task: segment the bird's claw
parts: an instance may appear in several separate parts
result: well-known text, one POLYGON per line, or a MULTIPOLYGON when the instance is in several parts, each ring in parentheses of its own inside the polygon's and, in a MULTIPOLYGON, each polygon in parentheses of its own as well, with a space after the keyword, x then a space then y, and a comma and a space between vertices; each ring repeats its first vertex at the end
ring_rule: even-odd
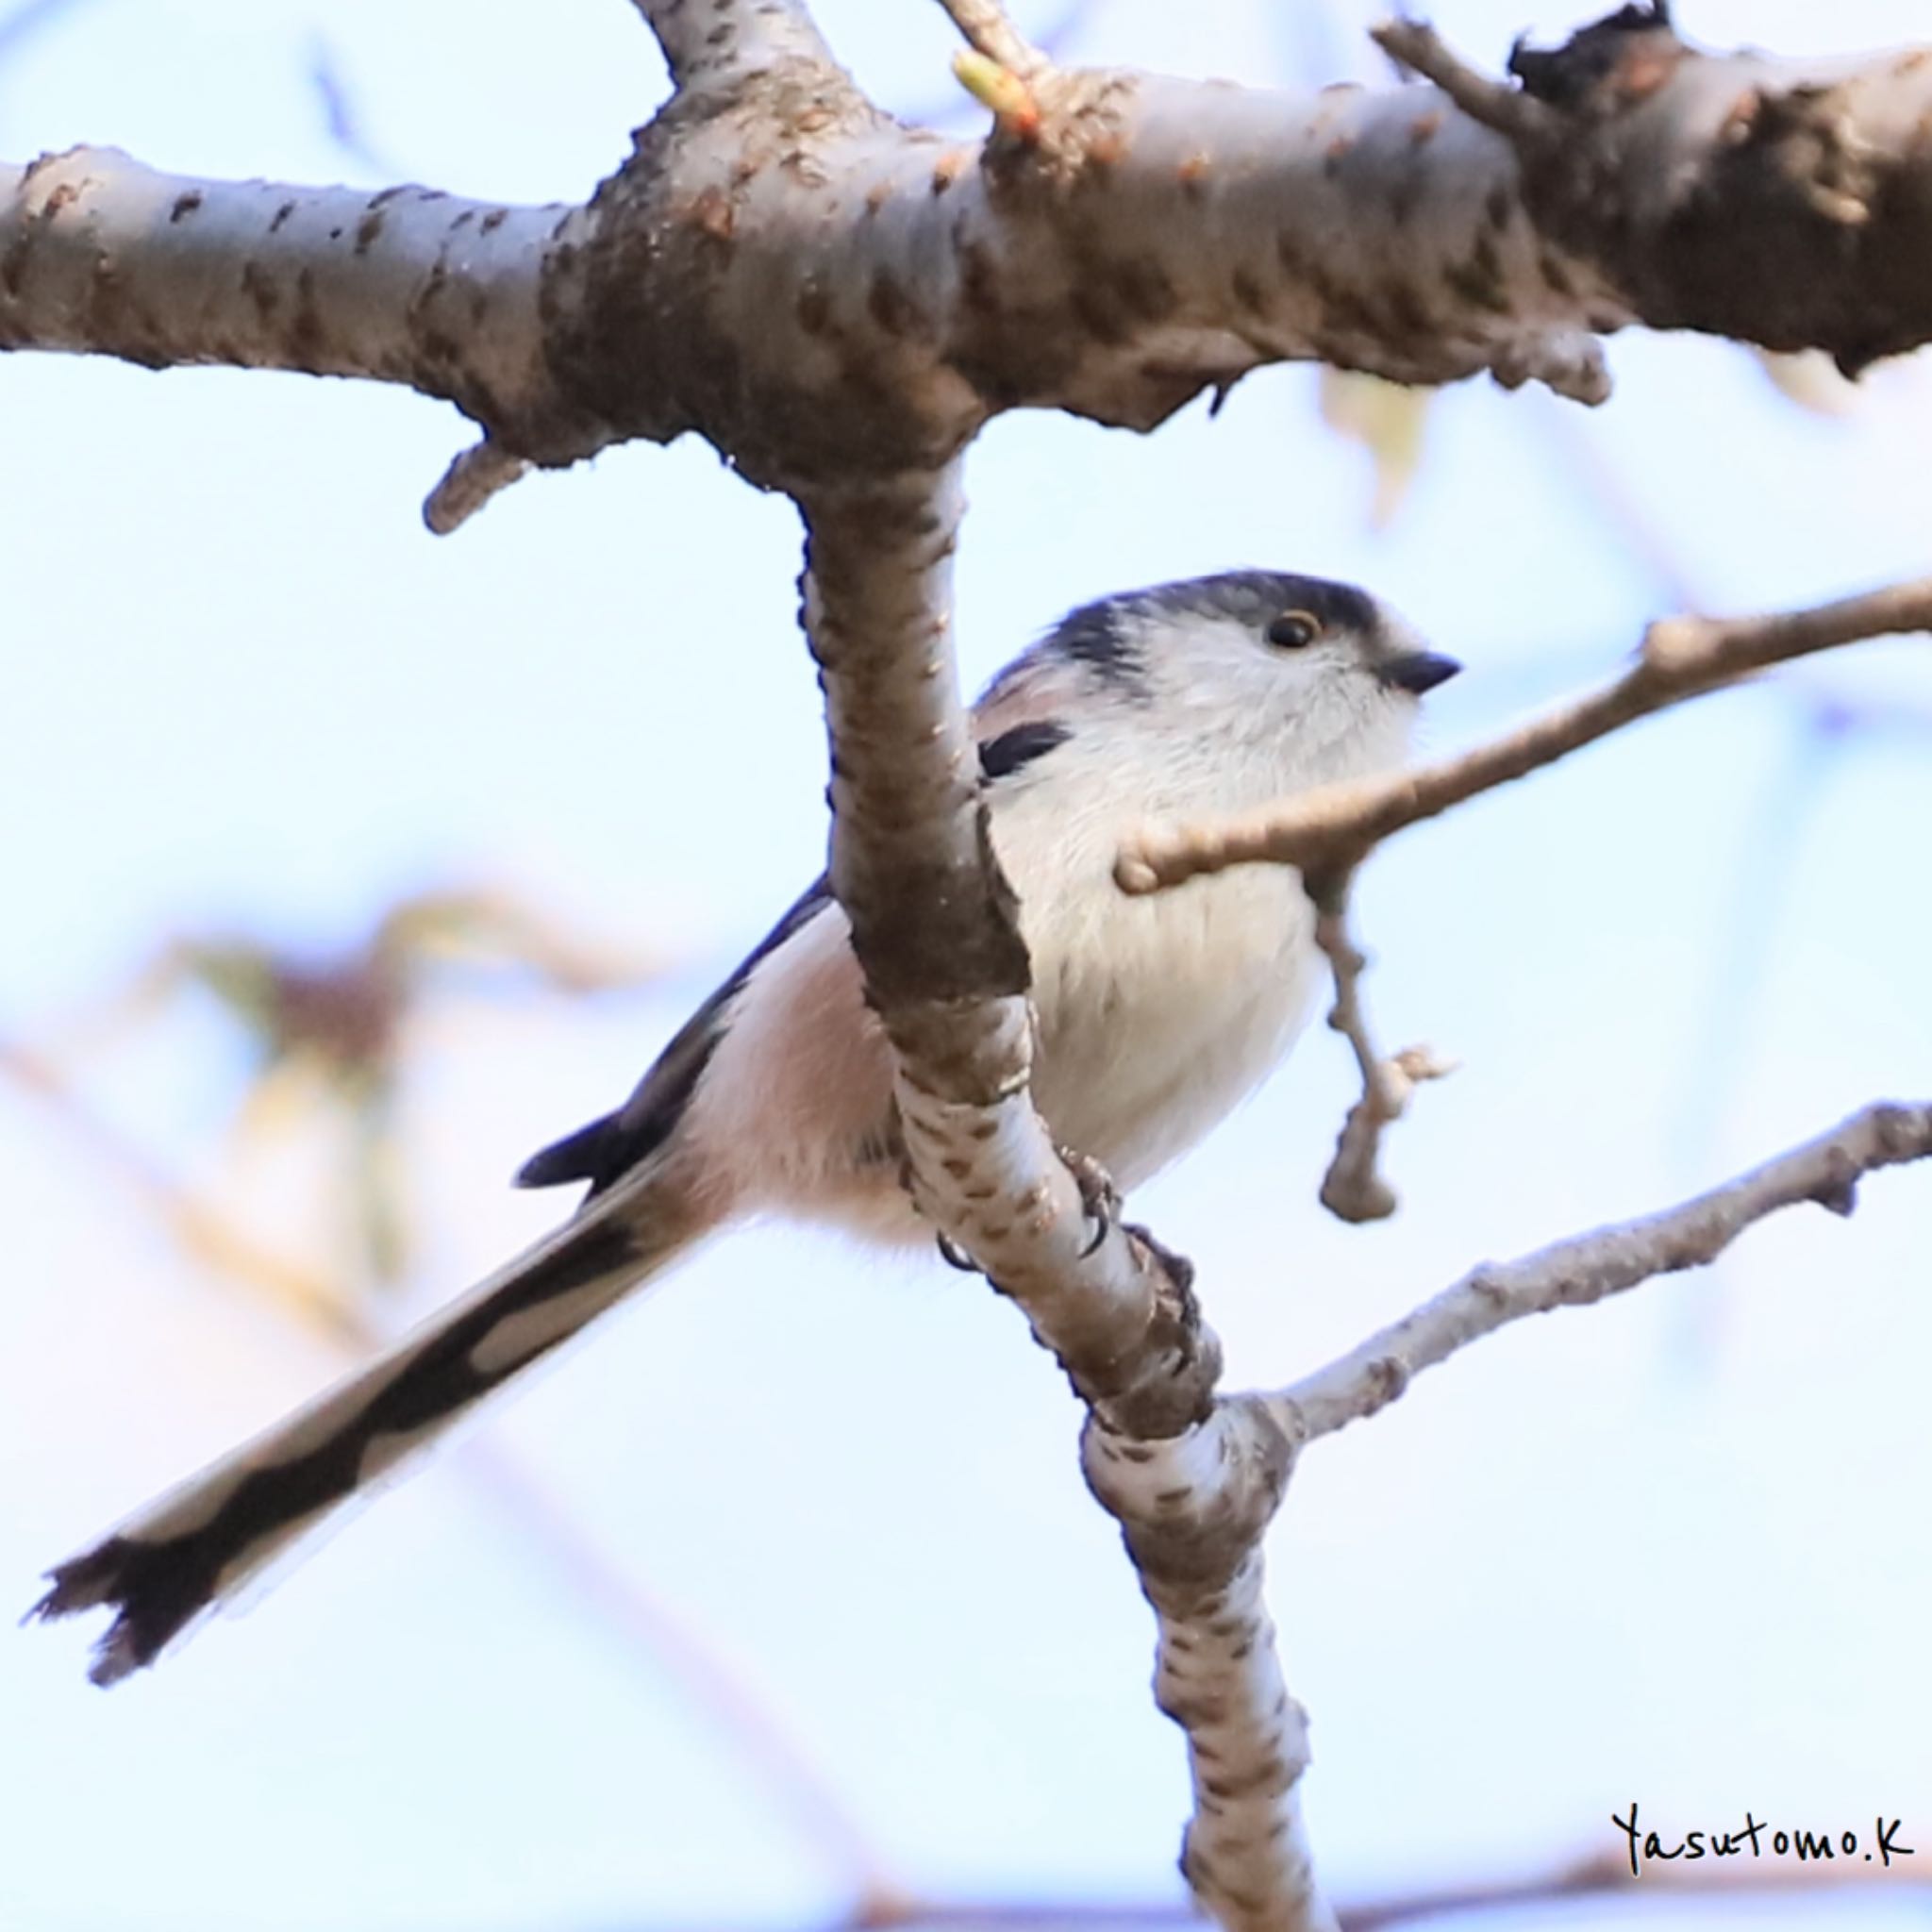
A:
POLYGON ((961 1272, 978 1274, 984 1273, 972 1257, 943 1231, 935 1231, 935 1241, 941 1258, 950 1266, 961 1272))
POLYGON ((1076 1183, 1088 1219, 1093 1224, 1093 1233, 1081 1251, 1081 1258, 1088 1258, 1099 1249, 1117 1222, 1124 1199, 1108 1171, 1097 1159, 1063 1145, 1057 1150, 1061 1160, 1076 1183))
POLYGON ((1199 1312, 1191 1291, 1196 1272, 1191 1259, 1158 1241, 1145 1225, 1129 1223, 1124 1230, 1158 1262, 1175 1290, 1181 1307, 1191 1319, 1199 1312))
MULTIPOLYGON (((1092 1224, 1092 1232, 1079 1252, 1082 1260, 1095 1254, 1117 1224, 1123 1201, 1121 1193, 1105 1167, 1095 1159, 1070 1148, 1059 1147, 1057 1154, 1075 1181, 1088 1220, 1092 1224)), ((948 1265, 962 1272, 979 1274, 984 1272, 966 1251, 942 1231, 936 1231, 935 1240, 940 1255, 948 1265)))

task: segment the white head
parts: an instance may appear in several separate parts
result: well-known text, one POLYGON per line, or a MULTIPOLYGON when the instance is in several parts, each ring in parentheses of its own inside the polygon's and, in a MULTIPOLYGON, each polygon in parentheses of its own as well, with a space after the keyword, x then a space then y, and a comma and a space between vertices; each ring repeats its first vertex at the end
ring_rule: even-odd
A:
POLYGON ((1457 673, 1457 661, 1430 651, 1402 616, 1354 586, 1292 574, 1248 570, 1175 582, 1108 597, 1074 610, 996 677, 979 706, 982 730, 996 732, 1021 721, 1059 720, 1076 735, 1097 724, 1165 741, 1174 757, 1195 745, 1226 774, 1231 763, 1251 766, 1253 783, 1234 782, 1233 791, 1271 796, 1394 762, 1407 745, 1420 696, 1457 673))

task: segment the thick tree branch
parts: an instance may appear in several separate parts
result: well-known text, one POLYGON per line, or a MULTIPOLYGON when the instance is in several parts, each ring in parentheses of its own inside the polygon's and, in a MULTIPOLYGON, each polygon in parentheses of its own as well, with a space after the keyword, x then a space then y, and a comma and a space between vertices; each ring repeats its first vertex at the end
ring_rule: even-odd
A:
MULTIPOLYGON (((753 481, 796 496, 809 530, 806 625, 822 669, 832 750, 833 883, 893 1051, 911 1187, 924 1211, 1016 1301, 1090 1405, 1082 1461, 1094 1493, 1115 1516, 1159 1624, 1159 1697, 1188 1734, 1196 1805, 1184 1861, 1197 1896, 1230 1928, 1326 1928, 1297 1811, 1307 1731, 1284 1684, 1260 1593, 1260 1541, 1300 1442, 1385 1398, 1401 1346, 1440 1360, 1508 1290, 1475 1277, 1470 1313, 1432 1320, 1272 1401, 1214 1398, 1220 1356, 1180 1263, 1147 1238, 1092 1219, 1029 1101, 1028 963, 989 841, 948 631, 959 451, 994 412, 1037 405, 1142 428, 1265 362, 1312 357, 1422 383, 1488 371, 1595 398, 1606 389, 1594 333, 1661 316, 1786 346, 1815 341, 1851 359, 1932 336, 1932 164, 1915 135, 1932 76, 1895 61, 1844 75, 1713 58, 1607 27, 1519 72, 1535 101, 1457 83, 1464 108, 1421 90, 1276 94, 1136 75, 1027 71, 1029 108, 974 151, 891 121, 832 63, 796 0, 637 0, 666 50, 677 92, 584 210, 480 210, 411 190, 373 197, 161 181, 128 163, 75 157, 0 178, 0 346, 95 349, 146 362, 249 361, 404 380, 458 402, 487 432, 431 499, 432 521, 452 525, 525 461, 565 462, 610 441, 701 432, 753 481), (1749 251, 1707 232, 1707 206, 1752 225, 1749 251), (1717 301, 1700 246, 1725 264, 1717 301)), ((1649 708, 1740 674, 1719 639, 1657 630, 1615 702, 1649 708)), ((983 58, 1023 58, 987 0, 950 0, 983 58)), ((1387 828, 1324 848, 1321 868, 1344 872, 1387 828)), ((1810 1175, 1809 1196, 1837 1201, 1857 1170, 1842 1163, 1810 1175)))
POLYGON ((559 289, 560 360, 619 434, 661 434, 667 391, 757 480, 807 491, 861 462, 877 475, 934 467, 949 459, 993 412, 1020 406, 1061 408, 1109 424, 1150 428, 1195 395, 1274 360, 1316 357, 1426 383, 1494 369, 1513 382, 1537 374, 1594 397, 1605 386, 1588 329, 1628 321, 1579 268, 1557 293, 1513 198, 1514 160, 1495 135, 1407 90, 1294 97, 1137 75, 1046 72, 1033 83, 1041 123, 1028 141, 1001 130, 977 153, 883 120, 829 67, 809 79, 796 70, 702 121, 689 103, 668 109, 594 205, 597 237, 559 289))
MULTIPOLYGON (((890 121, 858 94, 793 1, 641 0, 680 88, 587 209, 499 209, 403 188, 375 194, 172 180, 108 153, 84 152, 0 175, 0 346, 94 350, 147 363, 231 362, 397 379, 458 402, 508 459, 565 463, 612 441, 701 431, 755 481, 792 489, 942 466, 995 411, 1036 405, 1142 429, 1267 362, 1311 358, 1426 384, 1490 371, 1595 399, 1607 389, 1594 334, 1631 323, 1711 328, 1783 348, 1821 344, 1851 362, 1931 337, 1932 159, 1913 131, 1932 106, 1932 63, 1911 56, 1828 67, 1690 53, 1663 29, 1591 29, 1560 54, 1520 57, 1526 95, 1457 84, 1464 108, 1417 89, 1276 94, 1142 75, 1027 69, 1038 119, 1023 139, 1006 117, 978 152, 890 121)), ((1021 59, 983 0, 960 15, 970 33, 1021 59)))
POLYGON ((1708 1265, 1746 1228, 1783 1208, 1812 1201, 1844 1216, 1854 1211, 1857 1181, 1881 1168, 1932 1157, 1932 1104, 1874 1104, 1823 1135, 1677 1207, 1565 1241, 1511 1263, 1481 1265, 1451 1288, 1321 1370, 1268 1398, 1265 1406, 1297 1446, 1373 1414, 1403 1392, 1415 1375, 1507 1323, 1556 1308, 1589 1305, 1660 1274, 1708 1265))
POLYGON ((658 41, 675 81, 680 88, 699 88, 726 78, 765 71, 788 60, 823 61, 831 58, 802 0, 633 0, 658 41))
POLYGON ((1206 1422, 1181 1438, 1155 1444, 1117 1438, 1093 1417, 1082 1436, 1084 1469, 1097 1499, 1116 1517, 1158 1623, 1156 1701, 1187 1735, 1194 1804, 1180 1863, 1197 1900, 1229 1932, 1331 1932, 1336 1921, 1316 1887, 1299 1801, 1300 1781, 1310 1761, 1306 1714, 1287 1690, 1264 1599, 1261 1539, 1284 1494, 1293 1451, 1261 1403, 1245 1398, 1220 1401, 1206 1422))
POLYGON ((569 207, 509 208, 413 186, 369 192, 201 181, 158 173, 110 148, 78 148, 0 172, 0 349, 31 347, 113 355, 153 369, 193 362, 293 370, 403 383, 454 402, 477 420, 507 425, 534 455, 562 461, 592 445, 547 371, 539 300, 544 262, 584 219, 569 207))
POLYGON ((1151 1249, 1110 1224, 1096 1242, 1085 1201, 1028 1099, 1030 967, 1014 921, 1014 902, 991 851, 950 636, 950 565, 960 505, 956 472, 808 499, 807 628, 821 667, 831 742, 834 889, 852 924, 855 948, 899 1061, 898 1098, 916 1198, 934 1225, 968 1253, 1022 1307, 1038 1336, 1112 1425, 1137 1438, 1174 1435, 1206 1413, 1220 1353, 1151 1249))
POLYGON ((1517 46, 1508 62, 1520 93, 1488 80, 1455 57, 1426 25, 1399 21, 1376 32, 1385 49, 1446 90, 1465 111, 1508 139, 1522 169, 1521 193, 1531 219, 1553 248, 1589 263, 1647 325, 1727 335, 1773 349, 1827 348, 1846 374, 1924 341, 1923 313, 1932 289, 1925 226, 1932 218, 1932 153, 1924 137, 1932 50, 1911 47, 1868 60, 1793 61, 1748 51, 1716 56, 1688 46, 1670 27, 1662 5, 1628 4, 1550 52, 1517 46))
POLYGON ((1141 893, 1171 888, 1197 875, 1249 862, 1290 864, 1314 873, 1353 869, 1383 840, 1485 791, 1526 775, 1641 718, 1798 658, 1876 637, 1932 629, 1932 577, 1793 612, 1726 619, 1678 616, 1651 625, 1633 667, 1619 678, 1470 752, 1379 778, 1323 788, 1242 818, 1173 828, 1150 827, 1123 849, 1115 875, 1124 891, 1141 893))
POLYGON ((1285 1691, 1260 1592, 1259 1539, 1287 1482, 1289 1443, 1258 1405, 1212 1402, 1221 1354, 1193 1300, 1188 1265, 1110 1222, 1095 1240, 1081 1195, 1029 1101, 1028 963, 991 848, 951 650, 948 580, 959 504, 956 471, 808 498, 807 627, 822 669, 832 748, 833 886, 853 924, 854 945, 898 1059, 897 1094, 914 1195, 926 1216, 1015 1301, 1091 1407, 1082 1447, 1090 1485, 1118 1521, 1159 1627, 1158 1696, 1188 1735, 1196 1802, 1183 1865, 1201 1901, 1229 1926, 1319 1931, 1334 1923, 1315 1892, 1297 1800, 1307 1748, 1300 1713, 1285 1691))

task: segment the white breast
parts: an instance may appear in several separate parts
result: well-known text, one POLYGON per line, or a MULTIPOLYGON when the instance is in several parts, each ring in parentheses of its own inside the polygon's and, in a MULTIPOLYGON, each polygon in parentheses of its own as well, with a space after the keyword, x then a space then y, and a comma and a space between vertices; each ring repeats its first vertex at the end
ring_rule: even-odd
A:
POLYGON ((1033 960, 1041 1034, 1034 1098, 1059 1141, 1098 1159, 1124 1188, 1138 1184, 1192 1145, 1267 1076, 1289 1048, 1305 1020, 1314 974, 1313 915, 1298 875, 1279 868, 1245 867, 1143 899, 1125 896, 1112 883, 1112 865, 1126 820, 1118 805, 1087 787, 1059 782, 1015 797, 994 817, 994 841, 1021 896, 1021 921, 1033 960), (1084 808, 1068 812, 1068 797, 1080 797, 1084 808))
POLYGON ((1295 875, 1249 869, 1141 901, 1119 897, 1035 984, 1041 1033, 1034 1095, 1058 1139, 1099 1158, 1124 1187, 1136 1186, 1196 1142, 1263 1080, 1288 1051, 1305 1020, 1314 975, 1312 916, 1295 875))

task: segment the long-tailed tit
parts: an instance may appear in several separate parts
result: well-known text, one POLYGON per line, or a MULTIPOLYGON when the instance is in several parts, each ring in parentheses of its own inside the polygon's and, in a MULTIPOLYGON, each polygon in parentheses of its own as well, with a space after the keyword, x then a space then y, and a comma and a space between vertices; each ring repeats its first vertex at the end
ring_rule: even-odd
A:
MULTIPOLYGON (((1143 819, 1221 815, 1400 762, 1421 696, 1457 669, 1361 590, 1299 575, 1248 570, 1118 595, 1075 610, 994 678, 974 713, 993 847, 1018 896, 1039 1026, 1032 1095, 1056 1138, 1133 1187, 1195 1142, 1279 1062, 1303 1023, 1316 966, 1310 908, 1297 874, 1278 867, 1242 867, 1143 899, 1118 891, 1112 870, 1122 837, 1143 819)), ((903 1188, 889 1047, 865 1000, 844 917, 823 879, 805 893, 665 1048, 624 1106, 532 1158, 518 1178, 528 1187, 587 1181, 590 1192, 573 1218, 358 1372, 57 1568, 38 1612, 50 1618, 102 1605, 116 1611, 91 1671, 105 1685, 146 1664, 200 1614, 225 1600, 312 1525, 724 1224, 769 1211, 841 1224, 885 1243, 929 1236, 903 1188)))

